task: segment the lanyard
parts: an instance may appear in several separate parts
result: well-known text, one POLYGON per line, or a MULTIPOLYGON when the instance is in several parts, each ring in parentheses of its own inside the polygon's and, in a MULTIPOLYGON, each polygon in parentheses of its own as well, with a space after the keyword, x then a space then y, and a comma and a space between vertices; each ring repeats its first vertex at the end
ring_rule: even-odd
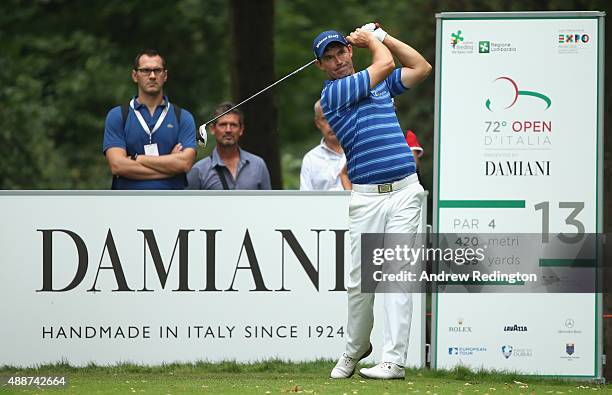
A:
POLYGON ((135 110, 134 105, 134 99, 132 99, 130 103, 131 108, 133 109, 136 116, 140 124, 143 129, 149 136, 149 143, 152 144, 152 134, 156 132, 160 127, 164 120, 169 110, 170 103, 168 102, 161 114, 153 129, 150 130, 143 117, 140 111, 135 110))

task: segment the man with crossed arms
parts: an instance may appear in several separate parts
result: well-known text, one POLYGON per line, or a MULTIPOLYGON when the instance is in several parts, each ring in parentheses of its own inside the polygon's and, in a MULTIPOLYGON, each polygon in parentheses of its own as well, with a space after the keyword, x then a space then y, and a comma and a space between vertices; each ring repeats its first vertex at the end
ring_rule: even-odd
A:
POLYGON ((132 99, 124 120, 121 105, 111 109, 106 117, 103 145, 103 151, 113 175, 113 189, 133 190, 138 189, 158 190, 173 189, 183 189, 187 186, 186 174, 191 168, 196 156, 195 125, 193 116, 186 110, 175 107, 164 94, 163 88, 168 76, 165 59, 155 50, 149 49, 138 54, 135 59, 131 78, 138 88, 138 95, 132 99))
MULTIPOLYGON (((430 74, 431 66, 417 51, 371 23, 353 31, 347 38, 333 30, 320 33, 313 42, 313 50, 317 60, 315 64, 328 75, 321 94, 321 103, 324 115, 335 132, 347 158, 348 176, 354 186, 349 207, 349 230, 352 258, 347 286, 348 296, 348 314, 346 351, 331 372, 331 378, 347 378, 352 376, 359 360, 368 356, 372 350, 370 336, 373 325, 373 312, 374 294, 361 292, 361 233, 417 233, 423 189, 418 181, 414 159, 396 116, 391 99, 424 80, 430 74), (369 49, 373 63, 366 69, 356 73, 352 61, 353 47, 369 49), (395 68, 394 55, 398 58, 403 67, 395 68)), ((412 311, 412 293, 384 293, 384 336, 381 363, 371 368, 359 370, 362 377, 377 379, 403 379, 409 340, 412 311)))

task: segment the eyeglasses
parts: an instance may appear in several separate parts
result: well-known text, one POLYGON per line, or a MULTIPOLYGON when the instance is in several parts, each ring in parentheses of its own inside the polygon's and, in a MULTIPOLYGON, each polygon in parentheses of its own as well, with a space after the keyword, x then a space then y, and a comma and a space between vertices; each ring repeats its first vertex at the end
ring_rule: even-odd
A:
POLYGON ((135 70, 140 74, 144 76, 148 76, 153 72, 155 76, 158 76, 162 74, 166 70, 163 68, 153 68, 155 69, 147 68, 139 68, 135 70))

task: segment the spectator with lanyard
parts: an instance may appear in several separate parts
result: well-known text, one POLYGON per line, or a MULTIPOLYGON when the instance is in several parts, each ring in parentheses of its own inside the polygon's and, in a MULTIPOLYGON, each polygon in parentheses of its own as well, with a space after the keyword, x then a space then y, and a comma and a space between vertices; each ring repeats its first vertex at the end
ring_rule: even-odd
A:
POLYGON ((136 56, 132 73, 132 81, 138 85, 138 95, 131 100, 129 105, 117 106, 108 113, 105 124, 103 150, 113 176, 112 189, 184 189, 186 185, 186 173, 190 170, 196 155, 195 124, 193 117, 189 112, 169 102, 168 97, 163 95, 163 87, 168 77, 165 60, 156 50, 146 50, 136 56))

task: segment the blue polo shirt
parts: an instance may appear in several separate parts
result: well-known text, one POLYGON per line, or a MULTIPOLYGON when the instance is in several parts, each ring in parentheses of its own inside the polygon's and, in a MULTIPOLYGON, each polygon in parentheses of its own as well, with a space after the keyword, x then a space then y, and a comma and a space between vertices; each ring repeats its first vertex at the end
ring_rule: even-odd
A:
POLYGON ((346 155, 349 179, 356 184, 381 184, 399 180, 416 172, 416 167, 413 155, 406 141, 396 115, 391 98, 407 91, 401 81, 401 69, 398 68, 374 88, 370 90, 370 79, 367 70, 339 79, 325 81, 321 96, 321 105, 325 117, 334 131, 346 155))
MULTIPOLYGON (((130 106, 124 129, 120 105, 111 109, 106 117, 103 145, 103 152, 112 147, 124 148, 128 155, 138 154, 144 156, 144 146, 149 144, 149 134, 143 129, 134 112, 139 111, 151 131, 169 100, 165 95, 163 103, 156 108, 152 116, 146 106, 138 102, 135 97, 134 111, 130 106)), ((177 143, 181 143, 184 148, 197 148, 195 138, 195 122, 193 117, 186 109, 181 109, 181 115, 180 126, 177 121, 174 109, 171 103, 169 110, 161 126, 151 137, 151 142, 157 144, 159 155, 169 154, 177 143)), ((186 175, 182 173, 165 179, 153 180, 135 180, 118 176, 115 185, 116 189, 151 189, 155 190, 168 189, 184 189, 186 185, 186 175)))

